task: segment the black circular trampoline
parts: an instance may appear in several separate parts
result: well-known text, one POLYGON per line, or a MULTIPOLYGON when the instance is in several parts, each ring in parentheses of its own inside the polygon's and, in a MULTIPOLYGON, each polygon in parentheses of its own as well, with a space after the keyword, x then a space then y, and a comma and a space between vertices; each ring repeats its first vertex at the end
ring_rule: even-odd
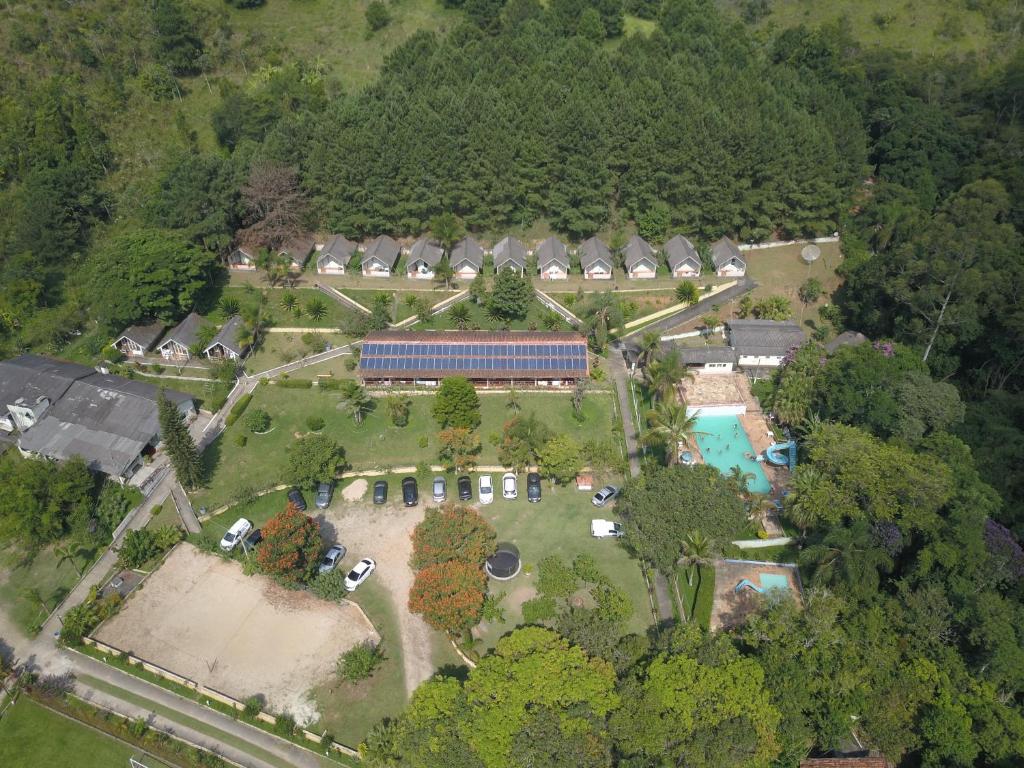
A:
POLYGON ((521 571, 521 564, 519 552, 516 546, 510 543, 499 543, 496 552, 485 561, 485 569, 492 578, 499 580, 509 580, 515 577, 521 571))

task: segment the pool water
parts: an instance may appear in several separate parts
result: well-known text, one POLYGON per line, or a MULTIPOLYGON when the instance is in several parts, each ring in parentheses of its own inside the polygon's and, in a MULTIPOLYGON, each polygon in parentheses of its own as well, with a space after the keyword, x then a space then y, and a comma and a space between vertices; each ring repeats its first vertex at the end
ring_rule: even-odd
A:
POLYGON ((724 474, 728 475, 733 467, 738 465, 746 473, 751 473, 754 477, 747 482, 748 491, 755 493, 770 493, 771 487, 760 463, 748 458, 746 454, 753 454, 753 448, 744 429, 735 415, 705 416, 697 415, 695 431, 702 434, 695 435, 698 445, 706 463, 716 467, 724 474))
POLYGON ((788 579, 785 575, 769 573, 759 573, 760 585, 764 591, 775 590, 789 590, 789 583, 788 579))

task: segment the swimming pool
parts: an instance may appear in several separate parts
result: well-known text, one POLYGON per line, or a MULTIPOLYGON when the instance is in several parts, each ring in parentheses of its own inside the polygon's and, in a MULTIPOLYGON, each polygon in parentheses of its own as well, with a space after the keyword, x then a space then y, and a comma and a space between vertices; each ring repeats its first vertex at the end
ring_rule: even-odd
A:
POLYGON ((760 585, 764 591, 775 590, 789 590, 789 580, 785 575, 768 573, 759 573, 760 585))
POLYGON ((747 483, 748 490, 754 493, 770 493, 771 486, 760 464, 746 456, 753 455, 753 448, 738 418, 734 415, 702 416, 698 415, 695 422, 695 431, 702 434, 696 434, 697 443, 706 463, 716 467, 724 474, 729 474, 731 468, 738 465, 745 472, 754 475, 747 483))

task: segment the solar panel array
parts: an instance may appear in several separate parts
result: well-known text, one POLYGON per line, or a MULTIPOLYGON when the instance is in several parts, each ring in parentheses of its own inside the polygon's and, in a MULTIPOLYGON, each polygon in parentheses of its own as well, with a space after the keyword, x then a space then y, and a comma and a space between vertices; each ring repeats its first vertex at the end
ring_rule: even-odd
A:
POLYGON ((372 377, 375 372, 408 372, 412 375, 427 373, 456 373, 479 378, 493 377, 502 378, 518 372, 533 374, 559 374, 567 376, 586 373, 587 367, 587 352, 585 342, 573 343, 450 343, 398 341, 391 342, 369 341, 363 344, 360 359, 360 371, 372 377))

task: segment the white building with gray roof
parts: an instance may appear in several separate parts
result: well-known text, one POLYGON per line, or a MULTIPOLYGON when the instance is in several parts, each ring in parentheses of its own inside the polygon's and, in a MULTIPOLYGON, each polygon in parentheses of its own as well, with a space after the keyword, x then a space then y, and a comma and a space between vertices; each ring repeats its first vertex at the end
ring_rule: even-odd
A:
POLYGON ((726 276, 739 277, 745 275, 746 263, 737 245, 727 237, 723 237, 711 245, 711 255, 717 276, 726 276))
POLYGON ((539 274, 542 279, 567 279, 570 266, 570 263, 566 247, 558 238, 551 236, 539 244, 535 252, 539 274))

